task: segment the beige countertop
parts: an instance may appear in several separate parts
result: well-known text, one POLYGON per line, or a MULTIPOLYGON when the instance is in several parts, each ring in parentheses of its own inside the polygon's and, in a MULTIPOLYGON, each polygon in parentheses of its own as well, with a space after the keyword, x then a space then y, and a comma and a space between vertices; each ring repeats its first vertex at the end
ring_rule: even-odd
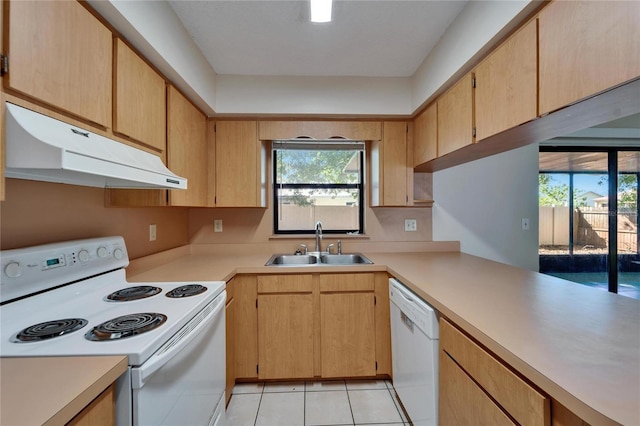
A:
POLYGON ((63 425, 67 423, 121 375, 127 370, 127 356, 98 356, 91 357, 0 358, 0 424, 13 426, 54 425, 63 425))
POLYGON ((400 280, 437 309, 553 398, 590 424, 611 424, 640 425, 640 301, 616 295, 533 272, 457 252, 363 253, 376 264, 341 267, 326 266, 264 267, 268 254, 206 253, 192 254, 188 248, 181 248, 165 258, 156 255, 154 260, 134 261, 128 271, 129 281, 178 281, 227 280, 239 273, 283 273, 353 271, 386 271, 400 280))

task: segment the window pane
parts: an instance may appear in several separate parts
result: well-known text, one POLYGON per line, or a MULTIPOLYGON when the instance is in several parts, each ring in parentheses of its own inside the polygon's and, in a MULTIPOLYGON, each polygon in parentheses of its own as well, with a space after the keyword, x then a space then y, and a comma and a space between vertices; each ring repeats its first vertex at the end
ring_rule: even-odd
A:
POLYGON ((324 230, 332 230, 355 231, 359 230, 359 189, 288 189, 277 189, 278 201, 278 230, 283 231, 313 230, 317 221, 321 221, 324 230))
MULTIPOLYGON (((574 206, 574 244, 573 249, 575 254, 598 255, 605 256, 608 252, 608 174, 592 173, 575 173, 573 186, 574 206)), ((601 154, 605 159, 607 154, 601 154)), ((607 272, 605 270, 596 272, 607 272)))
POLYGON ((539 252, 541 255, 552 254, 569 254, 569 175, 561 173, 539 173, 539 252))
POLYGON ((277 183, 292 184, 359 183, 360 169, 359 152, 351 150, 277 150, 277 183))

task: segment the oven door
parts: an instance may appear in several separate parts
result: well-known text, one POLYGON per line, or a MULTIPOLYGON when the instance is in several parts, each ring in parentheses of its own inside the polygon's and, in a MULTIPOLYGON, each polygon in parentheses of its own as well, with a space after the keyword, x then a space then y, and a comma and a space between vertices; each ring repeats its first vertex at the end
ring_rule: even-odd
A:
POLYGON ((207 425, 215 422, 217 404, 223 404, 225 385, 225 311, 226 292, 223 291, 140 367, 134 367, 131 371, 132 382, 133 426, 152 425, 207 425))

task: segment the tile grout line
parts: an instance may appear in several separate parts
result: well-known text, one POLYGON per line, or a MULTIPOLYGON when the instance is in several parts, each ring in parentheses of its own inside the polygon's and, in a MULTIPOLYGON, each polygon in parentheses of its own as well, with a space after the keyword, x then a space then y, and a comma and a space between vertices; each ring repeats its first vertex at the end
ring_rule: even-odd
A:
POLYGON ((347 387, 346 381, 344 382, 345 386, 345 390, 346 392, 349 405, 349 408, 351 415, 354 426, 356 424, 352 406, 351 404, 350 397, 349 389, 347 387))
POLYGON ((258 416, 262 400, 262 398, 264 394, 264 384, 263 384, 261 393, 260 394, 260 398, 256 412, 254 422, 254 426, 258 426, 257 425, 258 416))

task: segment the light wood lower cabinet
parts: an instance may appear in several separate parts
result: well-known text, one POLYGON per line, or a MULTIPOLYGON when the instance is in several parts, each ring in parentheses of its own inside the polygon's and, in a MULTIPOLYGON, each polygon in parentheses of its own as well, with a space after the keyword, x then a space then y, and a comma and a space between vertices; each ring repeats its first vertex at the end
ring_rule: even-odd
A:
POLYGON ((391 371, 391 355, 388 288, 388 277, 386 273, 346 273, 342 274, 305 274, 239 275, 233 278, 235 310, 232 319, 234 354, 227 362, 234 362, 234 380, 242 381, 350 377, 390 376, 391 371))
POLYGON ((67 424, 67 426, 110 426, 115 425, 115 385, 112 384, 97 397, 67 424))
POLYGON ((235 351, 235 359, 228 359, 227 362, 231 362, 235 361, 235 369, 236 379, 257 379, 258 351, 257 293, 257 277, 254 275, 238 275, 233 278, 234 286, 234 297, 236 305, 234 316, 233 318, 234 322, 233 326, 235 351))
POLYGON ((352 376, 376 376, 375 317, 374 274, 326 274, 320 276, 321 367, 321 374, 323 378, 345 377, 352 376))
POLYGON ((551 422, 550 399, 531 386, 445 319, 441 317, 440 324, 439 412, 440 424, 485 424, 489 425, 514 424, 548 426, 551 422))
POLYGON ((258 276, 258 358, 259 364, 258 379, 272 379, 289 378, 293 379, 313 377, 314 367, 313 310, 312 275, 270 275, 266 276, 258 276))

